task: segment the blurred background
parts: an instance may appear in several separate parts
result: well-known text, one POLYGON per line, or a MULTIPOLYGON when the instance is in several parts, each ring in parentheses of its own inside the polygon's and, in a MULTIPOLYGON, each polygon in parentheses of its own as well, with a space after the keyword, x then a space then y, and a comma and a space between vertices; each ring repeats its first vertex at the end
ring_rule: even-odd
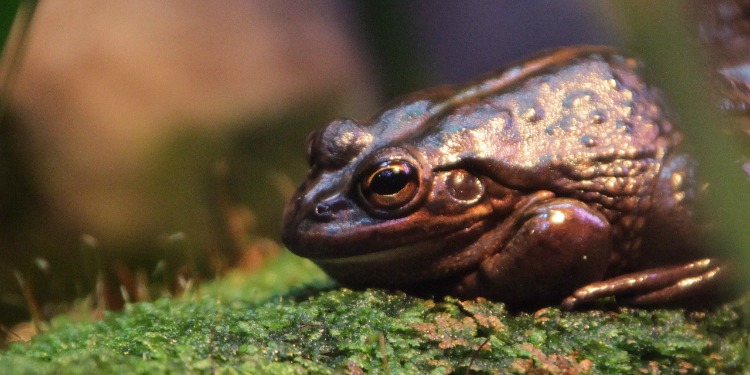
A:
MULTIPOLYGON (((29 316, 28 293, 33 293, 44 318, 63 308, 60 302, 98 292, 110 308, 118 308, 126 297, 135 300, 148 298, 138 286, 156 279, 164 291, 179 292, 186 278, 198 280, 217 276, 228 267, 256 268, 264 258, 281 251, 279 236, 281 209, 306 173, 303 148, 307 133, 336 117, 368 118, 381 104, 397 95, 436 84, 456 84, 550 47, 583 44, 621 45, 622 26, 609 3, 592 0, 530 1, 469 0, 460 2, 410 1, 299 1, 227 0, 223 2, 122 0, 97 0, 24 2, 32 12, 21 13, 10 32, 0 62, 2 89, 0 146, 0 323, 7 325, 29 316)), ((11 20, 16 7, 5 6, 3 19, 11 20)))

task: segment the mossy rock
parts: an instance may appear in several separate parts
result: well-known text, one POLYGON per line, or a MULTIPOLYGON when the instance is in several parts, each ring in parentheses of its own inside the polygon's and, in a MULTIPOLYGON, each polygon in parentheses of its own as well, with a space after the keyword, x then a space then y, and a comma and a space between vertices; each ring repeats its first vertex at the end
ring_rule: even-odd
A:
POLYGON ((508 313, 502 304, 482 300, 462 301, 450 298, 434 301, 381 290, 354 291, 337 287, 310 263, 286 253, 270 263, 263 271, 252 275, 235 274, 204 287, 192 296, 129 305, 124 312, 108 314, 102 321, 73 323, 60 318, 52 322, 52 328, 26 344, 16 344, 0 355, 0 368, 19 373, 251 373, 288 374, 325 373, 461 373, 672 373, 737 373, 750 371, 748 328, 750 324, 750 297, 746 297, 708 311, 618 309, 613 311, 564 312, 552 307, 532 313, 508 313))

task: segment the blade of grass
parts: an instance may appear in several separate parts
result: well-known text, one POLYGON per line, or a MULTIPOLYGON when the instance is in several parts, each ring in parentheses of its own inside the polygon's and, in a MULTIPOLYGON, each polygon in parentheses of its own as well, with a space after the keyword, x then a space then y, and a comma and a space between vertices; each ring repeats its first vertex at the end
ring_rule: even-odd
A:
POLYGON ((8 97, 14 83, 17 71, 24 53, 25 42, 37 2, 36 0, 2 0, 0 7, 0 41, 2 47, 0 57, 0 121, 5 118, 6 102, 8 102, 4 99, 8 97))
POLYGON ((4 0, 0 6, 0 43, 1 41, 0 47, 4 47, 7 42, 14 19, 20 6, 24 1, 22 0, 4 0))

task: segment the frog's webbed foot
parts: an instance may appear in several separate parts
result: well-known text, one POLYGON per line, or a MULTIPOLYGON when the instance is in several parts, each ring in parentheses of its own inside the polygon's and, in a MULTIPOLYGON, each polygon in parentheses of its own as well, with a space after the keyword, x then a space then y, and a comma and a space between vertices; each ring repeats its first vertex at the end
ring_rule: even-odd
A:
POLYGON ((655 268, 619 276, 610 279, 592 283, 578 289, 561 303, 564 309, 570 310, 597 299, 608 297, 624 297, 624 299, 618 299, 618 303, 643 306, 656 305, 667 305, 673 302, 680 302, 706 294, 717 288, 717 286, 726 275, 727 271, 724 266, 714 259, 707 258, 676 266, 655 268))

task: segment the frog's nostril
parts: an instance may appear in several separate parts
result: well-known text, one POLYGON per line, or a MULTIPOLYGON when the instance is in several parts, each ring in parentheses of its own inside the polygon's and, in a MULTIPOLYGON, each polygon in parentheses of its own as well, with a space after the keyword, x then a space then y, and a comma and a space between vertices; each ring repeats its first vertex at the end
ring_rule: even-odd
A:
POLYGON ((310 214, 312 220, 323 222, 329 222, 337 218, 341 212, 350 209, 352 206, 350 202, 347 198, 339 196, 335 196, 323 200, 316 204, 310 214))
POLYGON ((314 213, 314 219, 321 221, 328 221, 332 220, 334 216, 333 211, 330 205, 325 203, 320 203, 315 206, 314 213))

